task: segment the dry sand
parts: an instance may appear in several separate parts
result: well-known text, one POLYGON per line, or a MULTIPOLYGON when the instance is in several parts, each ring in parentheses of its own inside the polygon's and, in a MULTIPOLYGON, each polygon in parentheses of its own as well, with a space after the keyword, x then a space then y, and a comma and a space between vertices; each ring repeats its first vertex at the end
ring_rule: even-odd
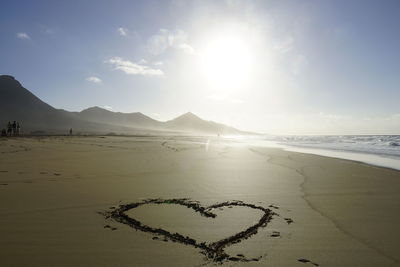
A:
MULTIPOLYGON (((0 266, 210 266, 218 264, 203 254, 201 249, 169 240, 165 242, 163 236, 137 230, 103 215, 122 204, 133 203, 156 198, 168 199, 187 198, 197 201, 203 207, 227 201, 238 200, 266 208, 276 213, 266 227, 261 227, 249 238, 225 248, 227 255, 259 260, 250 262, 223 261, 225 266, 315 266, 400 266, 400 172, 349 161, 266 148, 239 146, 225 140, 188 137, 48 137, 32 138, 0 139, 0 266)), ((214 219, 204 217, 183 205, 170 204, 145 204, 126 213, 150 227, 160 228, 209 243, 237 233, 256 223, 261 216, 259 210, 227 205, 212 211, 218 216, 214 219)))

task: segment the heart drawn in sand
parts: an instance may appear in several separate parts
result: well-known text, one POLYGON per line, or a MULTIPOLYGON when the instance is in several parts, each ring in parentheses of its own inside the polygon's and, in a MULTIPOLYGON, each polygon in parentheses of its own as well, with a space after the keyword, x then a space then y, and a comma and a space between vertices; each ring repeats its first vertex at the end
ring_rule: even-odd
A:
POLYGON ((246 203, 239 201, 228 201, 211 205, 207 207, 201 206, 199 202, 187 199, 149 199, 141 202, 125 204, 120 205, 118 208, 108 211, 103 214, 107 217, 136 229, 145 232, 151 233, 158 236, 162 236, 166 239, 195 247, 201 249, 201 252, 209 259, 216 262, 220 262, 225 260, 236 261, 257 261, 260 259, 258 258, 249 259, 240 254, 236 257, 228 255, 223 249, 235 243, 238 243, 256 234, 259 228, 265 227, 276 213, 267 208, 246 203), (173 204, 180 205, 193 210, 203 216, 209 218, 215 218, 218 216, 211 210, 226 207, 234 207, 232 206, 244 207, 261 211, 262 215, 256 223, 245 229, 237 233, 218 241, 207 244, 204 242, 199 242, 189 236, 185 236, 179 233, 173 233, 161 228, 157 228, 149 226, 134 218, 128 215, 127 212, 140 206, 146 205, 147 204, 173 204))

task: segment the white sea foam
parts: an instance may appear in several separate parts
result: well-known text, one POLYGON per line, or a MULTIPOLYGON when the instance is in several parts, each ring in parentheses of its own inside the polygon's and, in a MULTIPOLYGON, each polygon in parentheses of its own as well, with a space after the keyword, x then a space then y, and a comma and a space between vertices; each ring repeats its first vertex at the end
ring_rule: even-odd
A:
POLYGON ((281 145, 287 150, 333 157, 358 161, 373 165, 391 168, 400 170, 400 135, 370 135, 368 136, 267 136, 264 140, 276 143, 276 144, 281 145))
POLYGON ((264 139, 286 145, 300 147, 325 149, 348 152, 355 152, 373 154, 385 156, 389 156, 400 157, 400 135, 376 135, 372 136, 367 136, 268 136, 264 139))
POLYGON ((258 146, 277 147, 290 151, 306 153, 358 161, 373 165, 396 169, 400 170, 400 135, 373 135, 351 136, 347 135, 343 136, 275 136, 270 135, 258 138, 241 139, 245 144, 258 146))

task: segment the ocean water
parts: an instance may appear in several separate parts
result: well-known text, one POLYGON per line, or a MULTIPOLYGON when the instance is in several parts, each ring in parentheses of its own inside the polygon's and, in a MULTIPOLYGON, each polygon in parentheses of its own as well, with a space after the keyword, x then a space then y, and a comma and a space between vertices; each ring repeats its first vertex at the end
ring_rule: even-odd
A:
POLYGON ((340 136, 267 136, 262 139, 266 146, 279 147, 289 151, 299 152, 358 161, 373 165, 400 170, 400 135, 348 135, 340 136))
POLYGON ((264 135, 266 136, 240 137, 226 137, 229 139, 236 140, 238 145, 252 146, 271 147, 280 148, 289 151, 313 154, 330 157, 345 159, 367 163, 368 164, 400 170, 400 135, 352 135, 306 136, 296 136, 292 135, 288 136, 280 135, 264 135))
POLYGON ((310 148, 325 149, 338 151, 351 152, 365 153, 378 155, 392 157, 400 157, 400 135, 372 135, 364 136, 354 135, 355 136, 346 135, 344 136, 267 136, 264 140, 276 142, 278 144, 299 147, 310 148))

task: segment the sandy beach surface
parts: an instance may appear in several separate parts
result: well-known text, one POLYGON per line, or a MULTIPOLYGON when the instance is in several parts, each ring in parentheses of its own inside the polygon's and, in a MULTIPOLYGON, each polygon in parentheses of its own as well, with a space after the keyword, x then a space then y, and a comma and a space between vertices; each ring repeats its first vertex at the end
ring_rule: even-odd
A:
POLYGON ((220 138, 194 137, 40 137, 0 139, 0 266, 211 266, 216 265, 235 266, 400 266, 400 172, 345 160, 246 145, 220 138), (205 253, 212 245, 247 230, 251 229, 235 242, 224 242, 223 253, 229 257, 219 261, 205 253), (140 223, 140 228, 134 228, 115 212, 128 203, 134 207, 122 213, 140 223), (195 240, 196 244, 204 243, 203 248, 179 241, 180 236, 185 240, 195 240), (172 235, 144 231, 143 229, 160 229, 172 235), (264 225, 251 228, 259 222, 264 225))

